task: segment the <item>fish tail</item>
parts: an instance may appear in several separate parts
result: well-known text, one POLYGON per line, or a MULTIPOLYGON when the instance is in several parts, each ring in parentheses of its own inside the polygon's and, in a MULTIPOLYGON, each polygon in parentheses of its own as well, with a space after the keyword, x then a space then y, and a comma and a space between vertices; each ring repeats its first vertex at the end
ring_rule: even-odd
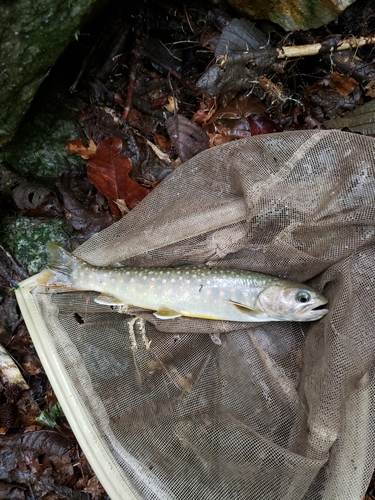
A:
POLYGON ((73 277, 74 271, 79 269, 84 263, 79 259, 61 247, 54 243, 48 242, 46 247, 47 253, 47 260, 49 268, 41 272, 38 276, 37 281, 40 285, 55 288, 62 288, 72 290, 80 289, 73 283, 73 277))

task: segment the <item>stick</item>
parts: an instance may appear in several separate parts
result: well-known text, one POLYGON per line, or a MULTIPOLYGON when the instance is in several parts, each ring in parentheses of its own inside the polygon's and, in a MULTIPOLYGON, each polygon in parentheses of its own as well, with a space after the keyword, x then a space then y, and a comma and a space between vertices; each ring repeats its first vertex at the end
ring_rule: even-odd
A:
MULTIPOLYGON (((278 55, 278 59, 283 59, 293 57, 300 57, 313 55, 317 55, 322 48, 323 44, 319 43, 314 44, 295 46, 285 46, 281 48, 276 48, 278 55)), ((369 44, 375 44, 375 36, 370 37, 365 37, 351 38, 345 39, 339 42, 337 46, 330 49, 330 52, 348 50, 352 48, 357 48, 364 45, 369 44)))
POLYGON ((18 386, 21 390, 26 390, 30 388, 25 381, 19 369, 11 357, 2 345, 0 345, 0 372, 2 376, 3 382, 6 382, 12 385, 18 386))

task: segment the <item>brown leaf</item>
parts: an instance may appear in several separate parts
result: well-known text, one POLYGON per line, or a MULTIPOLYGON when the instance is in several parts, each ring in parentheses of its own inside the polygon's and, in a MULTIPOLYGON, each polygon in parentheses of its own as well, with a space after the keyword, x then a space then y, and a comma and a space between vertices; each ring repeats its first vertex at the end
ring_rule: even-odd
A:
POLYGON ((197 125, 182 115, 176 115, 166 120, 166 125, 167 131, 171 139, 172 143, 179 155, 182 161, 184 162, 195 156, 195 155, 209 147, 209 140, 207 134, 197 125))
POLYGON ((97 147, 92 139, 89 139, 88 146, 87 146, 80 140, 74 140, 66 142, 66 148, 69 154, 78 154, 82 158, 86 160, 94 156, 96 151, 97 147))
POLYGON ((93 495, 93 497, 99 497, 104 491, 104 490, 96 476, 93 476, 88 480, 87 485, 84 489, 83 491, 86 493, 93 495))
POLYGON ((248 116, 248 120, 250 125, 251 135, 258 135, 277 132, 281 131, 281 127, 275 122, 267 116, 258 114, 248 116))
POLYGON ((2 177, 0 189, 2 193, 3 198, 9 201, 19 213, 29 217, 58 218, 62 216, 62 208, 55 194, 49 189, 41 185, 34 181, 31 181, 7 169, 2 169, 2 177))
POLYGON ((364 88, 366 92, 366 95, 370 97, 375 97, 375 78, 374 78, 370 80, 364 88))
POLYGON ((216 111, 217 107, 216 101, 213 97, 206 95, 200 102, 198 111, 195 112, 192 118, 192 122, 196 123, 199 125, 208 122, 213 115, 216 111))
POLYGON ((62 436, 57 431, 44 430, 32 432, 24 434, 15 434, 1 438, 0 441, 0 446, 3 447, 8 446, 12 449, 19 449, 25 451, 34 451, 40 454, 62 455, 73 446, 72 441, 62 436))
POLYGON ((119 156, 122 150, 122 139, 119 138, 103 139, 99 144, 96 153, 88 162, 87 174, 89 179, 95 186, 108 200, 112 214, 117 218, 121 218, 121 213, 115 202, 117 199, 125 200, 126 205, 130 210, 143 199, 147 195, 149 191, 130 178, 128 175, 132 167, 131 160, 127 157, 123 157, 119 156))
POLYGON ((171 149, 171 144, 169 140, 165 137, 158 133, 154 132, 154 139, 155 145, 162 149, 166 151, 170 151, 171 149))
POLYGON ((330 86, 334 89, 343 97, 348 97, 358 85, 358 82, 353 78, 347 75, 342 75, 337 72, 333 72, 330 77, 330 86))

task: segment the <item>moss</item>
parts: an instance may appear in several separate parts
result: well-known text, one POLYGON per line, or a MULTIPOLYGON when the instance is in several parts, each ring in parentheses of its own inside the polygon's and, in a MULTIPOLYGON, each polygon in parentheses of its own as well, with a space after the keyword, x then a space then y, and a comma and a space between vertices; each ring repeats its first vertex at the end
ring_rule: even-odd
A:
POLYGON ((106 0, 74 0, 69 8, 67 0, 19 0, 0 2, 0 15, 2 28, 0 35, 0 146, 10 140, 31 102, 37 90, 51 67, 78 30, 95 8, 104 4, 106 0))
POLYGON ((45 247, 48 241, 53 241, 65 247, 69 246, 70 236, 65 221, 56 220, 42 221, 21 216, 16 218, 10 218, 1 225, 0 243, 10 250, 16 259, 28 268, 30 275, 38 273, 45 267, 47 263, 45 247))

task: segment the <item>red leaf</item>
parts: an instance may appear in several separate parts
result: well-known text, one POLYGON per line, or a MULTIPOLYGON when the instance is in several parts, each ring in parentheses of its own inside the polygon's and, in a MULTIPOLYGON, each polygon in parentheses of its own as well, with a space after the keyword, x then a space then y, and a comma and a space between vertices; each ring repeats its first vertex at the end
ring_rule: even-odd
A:
POLYGON ((251 135, 258 135, 276 132, 279 132, 281 129, 279 125, 267 116, 258 114, 254 114, 247 117, 248 121, 250 125, 251 135))
POLYGON ((171 144, 169 140, 160 134, 154 132, 154 139, 155 145, 161 148, 166 151, 170 151, 171 149, 171 144))
POLYGON ((132 167, 131 160, 127 157, 122 157, 118 156, 122 149, 122 138, 103 139, 99 144, 96 153, 88 162, 87 172, 88 178, 103 195, 107 198, 112 214, 117 218, 121 218, 121 213, 115 201, 120 199, 125 201, 127 207, 131 209, 145 197, 149 191, 130 178, 128 174, 132 167))

